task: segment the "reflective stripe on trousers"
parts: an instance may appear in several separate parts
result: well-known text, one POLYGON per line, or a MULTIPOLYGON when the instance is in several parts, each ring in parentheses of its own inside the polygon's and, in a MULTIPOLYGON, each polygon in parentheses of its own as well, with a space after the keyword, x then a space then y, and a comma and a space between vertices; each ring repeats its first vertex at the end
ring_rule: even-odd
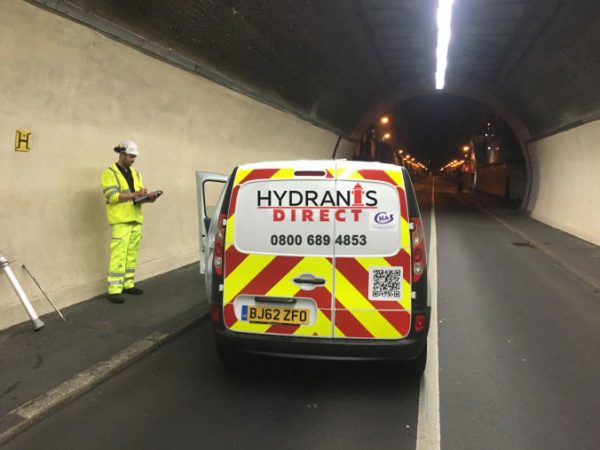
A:
POLYGON ((142 225, 135 222, 125 223, 112 225, 112 233, 110 247, 110 260, 108 278, 108 294, 115 294, 121 293, 123 289, 128 289, 134 287, 134 277, 141 238, 141 231, 142 225))

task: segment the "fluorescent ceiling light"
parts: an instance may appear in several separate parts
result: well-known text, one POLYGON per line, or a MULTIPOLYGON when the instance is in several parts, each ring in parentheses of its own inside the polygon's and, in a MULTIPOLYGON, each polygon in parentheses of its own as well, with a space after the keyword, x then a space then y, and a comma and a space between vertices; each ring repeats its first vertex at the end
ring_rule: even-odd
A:
POLYGON ((436 76, 436 89, 440 90, 444 88, 445 80, 445 75, 447 64, 448 50, 451 34, 451 21, 453 0, 439 0, 437 12, 437 20, 438 34, 436 54, 437 61, 436 76))

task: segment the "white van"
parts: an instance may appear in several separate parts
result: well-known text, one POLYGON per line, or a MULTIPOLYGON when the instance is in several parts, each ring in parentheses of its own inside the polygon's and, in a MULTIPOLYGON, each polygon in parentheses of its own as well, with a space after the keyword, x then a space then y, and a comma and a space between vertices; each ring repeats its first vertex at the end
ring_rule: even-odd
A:
POLYGON ((264 354, 300 358, 386 360, 404 361, 408 371, 421 374, 426 364, 426 344, 430 313, 428 301, 424 231, 412 184, 405 168, 388 164, 340 160, 264 162, 239 166, 228 176, 197 172, 201 235, 201 271, 206 273, 206 285, 219 355, 224 363, 234 362, 240 354, 264 354), (210 182, 224 183, 214 213, 207 209, 210 182))

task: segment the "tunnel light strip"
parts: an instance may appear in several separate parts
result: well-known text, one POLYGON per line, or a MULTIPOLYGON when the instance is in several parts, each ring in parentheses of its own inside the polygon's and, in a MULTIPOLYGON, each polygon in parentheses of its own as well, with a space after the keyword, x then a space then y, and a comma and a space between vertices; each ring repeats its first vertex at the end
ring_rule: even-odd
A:
POLYGON ((440 90, 444 88, 445 82, 445 76, 447 64, 448 50, 451 34, 451 23, 453 0, 439 0, 437 12, 437 20, 438 34, 436 54, 437 61, 436 76, 436 89, 440 90))

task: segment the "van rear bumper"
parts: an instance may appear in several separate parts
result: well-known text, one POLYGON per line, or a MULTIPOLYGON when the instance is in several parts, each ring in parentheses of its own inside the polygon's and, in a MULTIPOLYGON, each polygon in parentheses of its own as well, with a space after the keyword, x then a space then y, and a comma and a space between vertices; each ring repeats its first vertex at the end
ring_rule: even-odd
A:
POLYGON ((266 335, 232 332, 223 328, 215 328, 215 335, 218 345, 229 350, 243 353, 305 359, 360 360, 387 360, 406 361, 416 359, 422 352, 426 344, 430 316, 428 307, 426 315, 427 321, 425 329, 419 333, 412 331, 406 338, 399 340, 379 340, 327 338, 318 338, 266 335))

